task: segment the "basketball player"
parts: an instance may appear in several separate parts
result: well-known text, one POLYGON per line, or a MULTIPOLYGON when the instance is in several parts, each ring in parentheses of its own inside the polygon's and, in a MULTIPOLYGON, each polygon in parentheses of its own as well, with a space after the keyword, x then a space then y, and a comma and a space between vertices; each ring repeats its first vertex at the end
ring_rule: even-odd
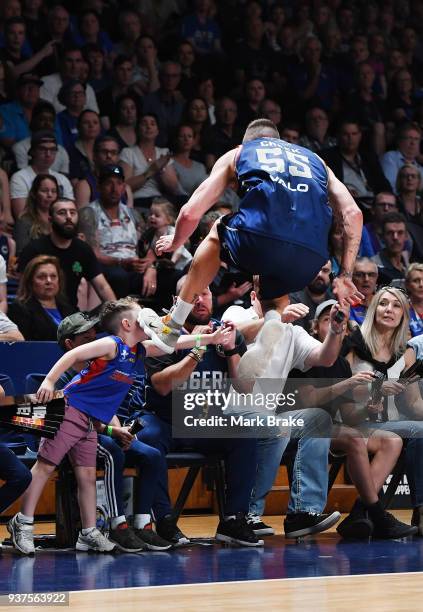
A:
POLYGON ((210 175, 197 189, 180 211, 174 236, 162 236, 157 242, 156 249, 158 255, 175 250, 185 243, 196 227, 201 217, 219 198, 228 184, 236 181, 242 193, 239 212, 217 220, 209 234, 196 251, 188 276, 176 304, 161 326, 144 330, 161 349, 169 353, 173 352, 180 330, 191 310, 195 299, 217 274, 221 259, 247 273, 260 275, 263 300, 268 300, 285 295, 288 304, 287 294, 304 288, 314 277, 329 257, 327 244, 333 214, 339 218, 344 230, 344 248, 340 274, 334 282, 334 291, 341 305, 352 304, 363 298, 352 282, 352 271, 361 239, 362 225, 362 214, 346 188, 318 156, 309 150, 281 140, 276 126, 268 119, 257 119, 248 125, 242 145, 224 154, 216 163, 210 175))

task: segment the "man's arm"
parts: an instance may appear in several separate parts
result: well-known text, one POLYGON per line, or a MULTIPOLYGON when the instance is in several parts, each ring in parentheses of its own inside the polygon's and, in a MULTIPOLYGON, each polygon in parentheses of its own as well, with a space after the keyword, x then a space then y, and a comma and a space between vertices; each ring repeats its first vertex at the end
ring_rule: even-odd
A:
POLYGON ((7 288, 6 284, 1 283, 0 286, 0 310, 6 314, 7 312, 7 288))
POLYGON ((100 299, 104 301, 116 300, 116 297, 111 287, 107 281, 103 274, 99 274, 90 281, 100 299))
POLYGON ((176 224, 172 244, 172 251, 184 244, 195 230, 201 218, 219 199, 223 193, 229 182, 235 178, 235 162, 238 149, 233 149, 222 156, 216 163, 213 168, 209 177, 202 182, 192 195, 188 202, 181 209, 176 224))

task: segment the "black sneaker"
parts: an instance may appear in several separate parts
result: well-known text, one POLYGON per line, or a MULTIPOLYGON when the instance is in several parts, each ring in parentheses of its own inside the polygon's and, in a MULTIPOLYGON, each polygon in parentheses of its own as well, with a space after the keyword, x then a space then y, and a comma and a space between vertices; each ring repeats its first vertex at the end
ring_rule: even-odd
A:
POLYGON ((156 531, 159 536, 174 546, 180 546, 185 545, 190 543, 190 541, 181 531, 178 527, 175 519, 171 515, 167 515, 156 522, 156 531))
POLYGON ((256 535, 274 535, 275 533, 274 529, 270 526, 264 523, 261 519, 261 517, 256 514, 250 513, 247 516, 247 522, 248 524, 256 535))
POLYGON ((373 521, 374 528, 373 531, 373 538, 378 539, 397 539, 409 536, 414 535, 418 532, 418 527, 416 526, 405 524, 398 520, 391 514, 385 511, 382 518, 377 521, 373 521))
POLYGON ((109 531, 109 540, 114 543, 115 543, 118 549, 125 552, 139 552, 146 549, 144 544, 132 529, 131 526, 123 529, 116 528, 109 531))
POLYGON ((263 546, 264 542, 258 538, 251 527, 248 523, 244 514, 238 513, 235 518, 230 519, 219 522, 215 536, 216 540, 233 544, 238 544, 242 546, 247 546, 252 547, 263 546))
POLYGON ((411 522, 412 525, 417 527, 418 531, 417 535, 422 536, 423 536, 423 512, 421 512, 422 508, 420 507, 414 507, 411 522))
POLYGON ((293 513, 287 514, 284 522, 285 538, 297 538, 318 533, 326 530, 333 526, 338 521, 341 515, 336 511, 330 514, 316 514, 304 512, 293 513))
POLYGON ((356 540, 367 539, 371 537, 373 532, 373 522, 368 517, 367 513, 363 512, 362 514, 352 512, 337 526, 337 531, 342 538, 356 540))
POLYGON ((144 545, 148 550, 157 551, 162 551, 167 550, 171 548, 172 544, 161 537, 152 529, 151 522, 142 529, 134 529, 135 533, 138 539, 142 541, 144 545))

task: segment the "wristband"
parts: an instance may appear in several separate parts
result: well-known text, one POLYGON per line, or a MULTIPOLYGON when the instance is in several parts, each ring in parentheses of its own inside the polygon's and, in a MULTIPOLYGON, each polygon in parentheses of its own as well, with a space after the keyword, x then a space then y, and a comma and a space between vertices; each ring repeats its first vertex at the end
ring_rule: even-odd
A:
POLYGON ((189 351, 191 352, 187 355, 196 361, 198 363, 200 363, 201 362, 203 358, 203 354, 199 351, 201 351, 201 349, 195 347, 189 351))
POLYGON ((106 435, 110 437, 112 437, 113 427, 109 425, 106 428, 106 435))
POLYGON ((205 350, 203 351, 207 350, 207 346, 201 344, 201 335, 195 335, 195 347, 196 349, 205 350))
POLYGON ((244 340, 241 341, 241 342, 232 349, 228 350, 224 350, 224 356, 229 357, 237 354, 242 355, 246 352, 246 345, 244 340))

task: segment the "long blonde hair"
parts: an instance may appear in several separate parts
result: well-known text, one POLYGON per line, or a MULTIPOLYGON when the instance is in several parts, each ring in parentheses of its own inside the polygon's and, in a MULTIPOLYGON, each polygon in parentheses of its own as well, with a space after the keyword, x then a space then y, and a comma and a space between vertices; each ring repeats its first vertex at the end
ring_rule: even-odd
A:
POLYGON ((365 343, 370 351, 373 357, 375 357, 380 347, 379 342, 379 334, 375 326, 376 310, 381 300, 383 294, 387 292, 394 296, 400 303, 403 309, 403 315, 400 323, 394 332, 391 339, 389 348, 393 356, 401 356, 405 351, 408 338, 409 324, 410 315, 409 314, 409 302, 405 293, 399 289, 394 287, 383 287, 376 292, 367 310, 365 318, 361 327, 361 333, 365 343))

